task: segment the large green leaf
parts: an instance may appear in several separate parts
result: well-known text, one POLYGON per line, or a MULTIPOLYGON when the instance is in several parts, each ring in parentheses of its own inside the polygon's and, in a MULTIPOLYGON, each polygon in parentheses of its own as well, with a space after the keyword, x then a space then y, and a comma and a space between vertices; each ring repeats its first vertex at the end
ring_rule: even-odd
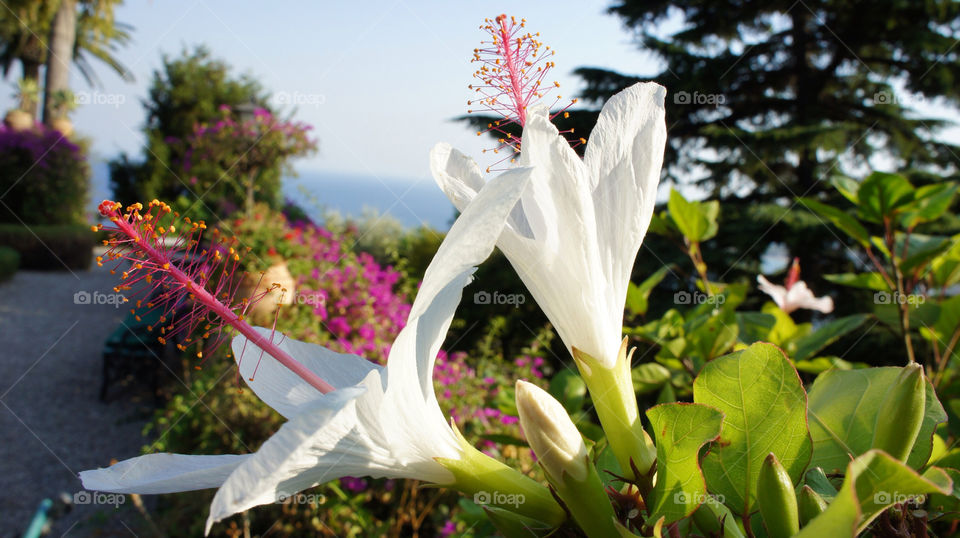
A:
MULTIPOLYGON (((828 473, 842 470, 851 459, 867 452, 871 447, 879 410, 901 371, 897 366, 852 370, 833 370, 820 374, 809 391, 809 412, 810 432, 815 446, 811 467, 821 467, 828 473)), ((936 425, 946 420, 946 413, 938 400, 931 384, 927 381, 926 407, 923 423, 916 443, 907 461, 911 467, 918 468, 927 462, 932 448, 932 436, 936 425)))
POLYGON ((807 398, 798 374, 779 348, 770 344, 756 343, 739 353, 719 358, 707 364, 694 382, 694 401, 717 408, 725 414, 723 432, 703 461, 703 467, 710 492, 724 496, 724 502, 737 514, 747 514, 754 509, 756 483, 761 463, 768 453, 774 453, 796 484, 810 460, 812 445, 807 425, 806 410, 807 398))
POLYGON ((701 242, 709 239, 716 235, 718 229, 717 218, 719 211, 719 205, 718 201, 704 202, 695 202, 687 201, 675 188, 671 193, 667 204, 670 216, 683 235, 692 242, 701 242))
POLYGON ((668 524, 690 515, 707 497, 707 489, 698 459, 701 446, 719 437, 723 421, 723 414, 716 409, 704 405, 684 403, 661 404, 646 411, 656 440, 657 452, 657 480, 651 494, 649 520, 656 520, 663 516, 668 524))
POLYGON ((871 450, 848 464, 843 485, 835 498, 826 511, 806 525, 796 537, 802 538, 841 537, 853 537, 866 528, 873 519, 889 506, 932 493, 949 494, 952 490, 952 482, 947 474, 938 469, 922 476, 880 450, 871 450))
POLYGON ((916 191, 906 178, 900 175, 880 172, 874 172, 862 182, 858 191, 860 217, 866 220, 877 223, 882 222, 884 217, 891 217, 899 210, 913 201, 916 191))
POLYGON ((799 198, 798 201, 807 208, 829 221, 838 228, 865 247, 869 245, 869 233, 853 216, 839 209, 809 198, 799 198))
POLYGON ((800 338, 795 341, 795 350, 792 358, 797 361, 811 359, 815 354, 847 333, 858 328, 868 319, 869 315, 865 314, 856 314, 834 320, 820 327, 815 331, 800 338))
POLYGON ((858 193, 860 185, 857 181, 851 178, 843 176, 836 176, 831 181, 834 187, 846 198, 854 204, 859 204, 858 193))

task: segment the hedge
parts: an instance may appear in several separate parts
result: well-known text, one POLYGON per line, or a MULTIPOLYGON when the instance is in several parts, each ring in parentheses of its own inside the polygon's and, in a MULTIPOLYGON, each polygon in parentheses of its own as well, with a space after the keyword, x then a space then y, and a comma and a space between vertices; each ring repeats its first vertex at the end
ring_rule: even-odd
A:
POLYGON ((10 247, 0 246, 0 281, 4 281, 10 279, 16 272, 20 263, 20 256, 18 252, 10 247))
POLYGON ((17 224, 0 224, 0 246, 10 247, 20 254, 20 268, 39 270, 89 269, 92 261, 92 252, 96 239, 89 226, 81 225, 32 225, 28 227, 17 224))

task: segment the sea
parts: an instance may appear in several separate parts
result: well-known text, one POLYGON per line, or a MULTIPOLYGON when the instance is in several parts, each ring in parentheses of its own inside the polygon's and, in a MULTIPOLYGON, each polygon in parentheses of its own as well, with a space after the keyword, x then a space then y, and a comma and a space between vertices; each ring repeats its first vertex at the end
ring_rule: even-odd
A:
MULTIPOLYGON (((359 219, 385 215, 397 220, 406 228, 428 226, 437 230, 448 230, 455 215, 454 207, 429 175, 421 178, 384 178, 360 174, 319 171, 303 171, 296 177, 286 177, 283 181, 283 193, 285 198, 294 202, 306 211, 314 220, 321 222, 332 212, 348 218, 359 219)), ((92 165, 93 175, 91 186, 91 215, 101 200, 111 197, 109 186, 109 172, 106 163, 97 162, 92 165)))

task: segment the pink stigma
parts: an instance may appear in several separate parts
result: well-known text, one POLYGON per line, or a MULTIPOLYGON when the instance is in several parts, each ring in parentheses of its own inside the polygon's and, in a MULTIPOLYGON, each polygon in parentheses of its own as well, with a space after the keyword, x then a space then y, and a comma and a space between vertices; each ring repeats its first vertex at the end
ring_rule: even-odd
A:
MULTIPOLYGON (((195 222, 187 218, 180 222, 167 204, 154 200, 142 214, 143 205, 137 202, 123 210, 121 203, 105 200, 98 207, 100 214, 109 220, 111 224, 94 226, 94 231, 105 230, 112 232, 111 238, 103 243, 110 248, 105 255, 106 259, 117 261, 113 274, 128 262, 130 267, 122 272, 120 285, 114 288, 114 292, 132 291, 128 299, 135 301, 136 308, 130 310, 138 319, 147 312, 159 312, 159 324, 147 328, 159 332, 158 340, 164 344, 170 339, 183 352, 194 343, 194 336, 200 333, 205 350, 215 349, 225 341, 224 326, 230 326, 261 350, 260 361, 264 351, 322 393, 332 392, 334 388, 284 351, 273 341, 274 331, 267 339, 243 319, 249 308, 279 286, 274 284, 238 301, 235 297, 241 284, 240 256, 235 239, 223 237, 218 230, 211 231, 212 238, 202 237, 206 226, 203 221, 195 222)), ((99 256, 96 263, 103 266, 104 256, 99 256)), ((195 354, 202 359, 205 351, 201 350, 195 354)))
POLYGON ((799 280, 800 274, 800 269, 799 258, 795 257, 792 264, 785 281, 785 288, 788 290, 792 288, 799 280))
MULTIPOLYGON (((539 35, 525 31, 525 20, 518 21, 503 14, 493 19, 486 19, 480 28, 490 36, 490 41, 481 41, 481 47, 474 50, 473 62, 479 62, 480 66, 473 76, 482 83, 469 86, 477 95, 475 99, 468 101, 468 105, 480 107, 467 112, 488 111, 504 119, 490 122, 485 130, 479 131, 478 135, 493 131, 499 134, 499 145, 492 150, 497 154, 501 149, 510 148, 511 154, 520 152, 520 137, 509 132, 507 128, 512 125, 524 127, 528 108, 541 99, 552 89, 559 87, 558 82, 546 83, 545 77, 554 64, 550 59, 555 52, 539 40, 539 35)), ((553 115, 550 119, 566 111, 569 105, 553 115)), ((557 96, 555 103, 563 97, 557 96)))

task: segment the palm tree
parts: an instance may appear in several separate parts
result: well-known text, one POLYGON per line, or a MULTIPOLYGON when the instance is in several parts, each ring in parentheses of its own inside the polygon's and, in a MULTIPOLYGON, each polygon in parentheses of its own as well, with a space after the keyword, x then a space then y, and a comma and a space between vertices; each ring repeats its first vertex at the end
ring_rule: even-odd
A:
MULTIPOLYGON (((53 69, 54 86, 44 90, 46 99, 56 91, 65 89, 66 73, 72 60, 87 83, 96 86, 100 84, 90 61, 95 58, 106 64, 125 80, 132 80, 132 73, 114 57, 114 52, 129 42, 131 26, 114 20, 114 9, 123 0, 65 0, 59 1, 7 0, 0 4, 0 71, 6 77, 15 65, 20 64, 23 78, 39 82, 39 67, 48 62, 53 69), (66 26, 72 19, 73 35, 66 26), (50 58, 49 50, 59 50, 50 58), (66 21, 57 26, 55 21, 66 21)), ((51 76, 48 72, 48 84, 51 76)))

